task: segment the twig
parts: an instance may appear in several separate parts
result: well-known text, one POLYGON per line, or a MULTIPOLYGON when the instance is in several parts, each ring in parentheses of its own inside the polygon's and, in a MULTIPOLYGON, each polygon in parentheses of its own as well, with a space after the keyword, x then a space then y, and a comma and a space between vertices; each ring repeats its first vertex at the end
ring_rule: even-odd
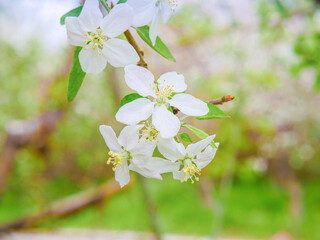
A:
POLYGON ((141 66, 145 68, 149 67, 148 66, 146 62, 144 60, 143 56, 143 52, 139 47, 136 42, 129 30, 128 30, 124 32, 124 34, 130 44, 133 46, 137 53, 140 59, 137 65, 141 66))
POLYGON ((20 219, 0 227, 0 234, 7 231, 14 229, 20 229, 46 219, 50 217, 64 217, 86 208, 94 204, 99 203, 110 197, 116 193, 120 191, 119 184, 114 180, 112 180, 95 189, 88 190, 69 197, 54 203, 46 209, 37 214, 20 219))
POLYGON ((225 96, 224 96, 219 99, 208 101, 211 103, 215 105, 220 105, 226 102, 232 101, 235 97, 231 95, 227 95, 225 96))

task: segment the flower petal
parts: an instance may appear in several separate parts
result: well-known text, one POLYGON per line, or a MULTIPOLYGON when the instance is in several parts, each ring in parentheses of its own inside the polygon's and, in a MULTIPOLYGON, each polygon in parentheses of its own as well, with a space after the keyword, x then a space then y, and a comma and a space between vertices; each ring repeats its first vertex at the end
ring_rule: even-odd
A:
POLYGON ((128 4, 133 8, 134 12, 133 26, 138 27, 143 26, 149 24, 153 17, 156 9, 156 0, 127 0, 127 4, 128 4))
POLYGON ((91 47, 87 49, 88 50, 82 49, 79 54, 79 59, 82 70, 87 73, 96 74, 100 73, 106 66, 107 62, 106 58, 102 55, 100 55, 94 50, 91 47))
POLYGON ((78 18, 76 17, 67 17, 65 21, 66 28, 67 32, 67 37, 70 44, 76 46, 83 46, 84 44, 85 37, 84 34, 85 33, 83 30, 78 18))
POLYGON ((108 37, 113 38, 118 36, 128 29, 132 23, 133 19, 133 11, 131 7, 127 4, 118 4, 113 7, 109 13, 102 21, 100 25, 101 29, 102 29, 104 34, 108 37))
POLYGON ((153 158, 149 158, 143 163, 145 167, 156 172, 160 174, 169 172, 178 171, 179 169, 179 165, 178 163, 174 163, 170 161, 157 157, 151 157, 153 158))
POLYGON ((160 105, 162 106, 156 106, 154 109, 152 116, 152 122, 157 130, 160 131, 160 136, 164 138, 170 138, 176 136, 180 128, 180 122, 178 118, 171 112, 167 109, 165 105, 160 105))
POLYGON ((126 104, 120 108, 116 114, 116 120, 122 123, 129 125, 133 125, 138 123, 143 120, 147 119, 152 113, 154 109, 154 103, 149 100, 149 99, 144 98, 140 98, 126 104))
POLYGON ((119 166, 116 167, 115 174, 115 178, 119 183, 121 188, 129 183, 130 179, 129 168, 127 162, 128 161, 124 161, 121 167, 119 166))
POLYGON ((158 149, 161 154, 166 158, 174 162, 175 161, 184 158, 186 154, 186 150, 182 143, 178 143, 172 138, 165 139, 159 138, 158 149))
POLYGON ((161 13, 162 20, 164 24, 167 23, 172 14, 172 9, 170 5, 166 2, 161 2, 160 5, 160 15, 161 13))
POLYGON ((142 156, 147 157, 152 157, 152 155, 154 151, 156 146, 156 142, 154 141, 150 142, 143 138, 141 138, 138 143, 130 152, 133 157, 135 156, 140 157, 142 156))
MULTIPOLYGON (((213 148, 213 147, 209 145, 203 152, 200 152, 195 160, 195 162, 198 168, 201 169, 207 166, 213 159, 216 153, 217 149, 217 148, 213 148)), ((215 143, 218 148, 219 145, 219 143, 215 143)))
POLYGON ((138 143, 139 137, 139 127, 135 125, 131 125, 133 126, 128 126, 124 127, 119 136, 118 139, 119 144, 124 147, 124 149, 129 151, 135 147, 138 143))
POLYGON ((126 41, 119 39, 113 38, 115 39, 110 39, 105 42, 104 47, 102 51, 103 54, 106 58, 109 63, 114 67, 123 67, 130 64, 135 64, 139 61, 139 57, 134 48, 126 41))
POLYGON ((184 178, 186 177, 189 178, 189 174, 186 175, 182 172, 184 171, 174 171, 173 174, 173 178, 177 180, 181 180, 179 181, 184 182, 184 178))
POLYGON ((175 72, 169 72, 160 76, 160 78, 156 81, 161 84, 159 85, 162 87, 170 86, 171 89, 175 92, 182 92, 186 90, 187 88, 187 86, 184 80, 184 76, 182 74, 178 74, 175 72))
POLYGON ((81 13, 78 18, 83 27, 86 32, 96 31, 96 30, 99 26, 103 18, 102 14, 99 7, 99 0, 86 0, 83 6, 81 13))
MULTIPOLYGON (((145 177, 150 178, 155 178, 161 180, 163 180, 162 179, 161 175, 157 172, 153 171, 142 165, 138 165, 134 163, 135 161, 135 159, 132 159, 132 161, 129 167, 129 169, 136 172, 145 177)), ((139 161, 140 163, 140 160, 139 161)))
POLYGON ((161 8, 157 7, 153 17, 150 25, 149 36, 151 41, 153 45, 155 45, 156 40, 158 33, 159 22, 161 17, 160 10, 160 9, 161 8))
POLYGON ((125 80, 128 86, 133 90, 134 90, 144 97, 147 96, 151 96, 155 97, 155 92, 152 87, 155 87, 153 74, 148 70, 146 68, 134 65, 129 65, 125 67, 125 80))
POLYGON ((186 150, 189 156, 192 157, 193 157, 199 154, 202 150, 208 146, 215 137, 215 135, 210 135, 212 136, 208 136, 207 138, 197 142, 197 143, 192 144, 188 145, 187 149, 186 150))
POLYGON ((180 94, 176 94, 172 99, 168 101, 171 105, 177 108, 183 113, 189 116, 201 116, 206 115, 209 111, 209 109, 206 103, 201 100, 196 98, 189 94, 182 93, 180 94))
POLYGON ((106 144, 111 151, 119 153, 120 152, 122 152, 122 150, 115 133, 112 128, 112 127, 105 125, 100 125, 99 130, 103 137, 106 144))

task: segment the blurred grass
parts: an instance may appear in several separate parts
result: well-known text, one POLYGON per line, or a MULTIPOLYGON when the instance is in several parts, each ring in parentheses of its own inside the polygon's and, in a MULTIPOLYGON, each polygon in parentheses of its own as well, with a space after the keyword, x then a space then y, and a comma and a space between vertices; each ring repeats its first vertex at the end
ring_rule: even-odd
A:
MULTIPOLYGON (((302 239, 320 239, 318 224, 320 220, 320 194, 317 183, 310 181, 303 183, 303 200, 305 208, 300 222, 295 223, 293 217, 289 215, 288 202, 288 195, 284 189, 276 184, 267 180, 260 179, 255 181, 238 181, 231 189, 227 198, 217 195, 218 199, 224 201, 224 235, 230 235, 260 237, 262 238, 270 236, 280 231, 286 231, 293 232, 302 239)), ((215 224, 213 216, 209 207, 205 205, 199 193, 198 185, 184 184, 170 180, 167 175, 164 181, 149 180, 148 184, 155 202, 162 231, 168 233, 176 233, 196 235, 210 235, 215 224)), ((41 229, 64 228, 83 228, 149 231, 148 217, 144 203, 140 186, 135 184, 125 191, 121 192, 106 202, 106 206, 91 207, 76 214, 62 219, 48 219, 37 228, 41 229)), ((33 212, 38 209, 35 200, 26 192, 18 192, 12 189, 4 195, 0 205, 0 224, 33 212)), ((52 201, 58 196, 62 197, 78 191, 80 187, 67 179, 59 179, 42 189, 52 201)))

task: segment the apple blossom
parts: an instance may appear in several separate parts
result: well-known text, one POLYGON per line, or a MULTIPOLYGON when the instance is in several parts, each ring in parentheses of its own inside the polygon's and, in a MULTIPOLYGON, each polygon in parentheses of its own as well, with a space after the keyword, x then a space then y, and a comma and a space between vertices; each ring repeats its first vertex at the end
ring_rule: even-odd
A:
POLYGON ((115 172, 115 178, 119 183, 121 187, 125 186, 130 180, 129 170, 137 172, 145 177, 160 179, 161 180, 162 178, 160 174, 177 170, 177 166, 171 162, 162 158, 152 157, 153 152, 156 146, 144 140, 139 141, 139 126, 126 126, 121 132, 118 138, 116 137, 115 133, 111 127, 106 125, 101 125, 99 129, 104 139, 106 144, 111 151, 108 153, 109 157, 107 163, 113 165, 113 169, 115 172))
POLYGON ((126 41, 115 38, 116 37, 128 29, 132 23, 133 17, 133 9, 127 4, 117 4, 104 18, 99 8, 99 0, 86 0, 84 4, 83 8, 79 17, 66 17, 66 25, 68 40, 71 45, 84 47, 79 54, 80 64, 84 72, 88 73, 97 74, 103 70, 108 62, 115 67, 123 67, 129 64, 135 64, 139 59, 138 55, 132 46, 126 41))
POLYGON ((117 121, 121 122, 128 125, 134 125, 148 118, 152 115, 152 123, 157 130, 158 130, 161 137, 166 138, 174 137, 178 132, 180 128, 180 120, 170 111, 167 109, 171 106, 178 108, 183 113, 190 116, 202 116, 208 113, 209 109, 206 103, 188 94, 182 93, 186 90, 187 86, 185 83, 183 75, 172 72, 164 73, 155 83, 153 74, 145 68, 133 65, 129 65, 125 67, 125 81, 130 88, 138 92, 141 96, 145 97, 149 96, 153 99, 143 98, 139 98, 122 106, 117 113, 116 116, 117 121), (174 95, 173 93, 178 93, 174 95))
MULTIPOLYGON (((182 181, 180 182, 187 181, 189 178, 193 184, 195 181, 199 181, 199 177, 201 174, 201 170, 209 164, 213 159, 218 148, 213 148, 210 144, 216 135, 212 135, 194 144, 189 144, 186 149, 182 143, 178 143, 173 139, 169 139, 166 141, 159 141, 158 148, 161 154, 165 157, 178 165, 178 170, 173 171, 173 178, 182 181)), ((219 143, 214 144, 218 147, 219 143)))
POLYGON ((158 33, 158 27, 160 19, 162 19, 162 22, 165 23, 168 21, 175 9, 178 5, 178 0, 127 0, 127 2, 134 10, 134 15, 133 26, 140 27, 149 24, 151 21, 149 35, 153 45, 155 44, 158 33))

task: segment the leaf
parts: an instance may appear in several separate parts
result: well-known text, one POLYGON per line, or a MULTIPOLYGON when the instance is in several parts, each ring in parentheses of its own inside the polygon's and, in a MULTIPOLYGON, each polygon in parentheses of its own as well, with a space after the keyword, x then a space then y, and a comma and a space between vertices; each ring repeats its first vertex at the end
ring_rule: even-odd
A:
POLYGON ((176 62, 175 58, 172 55, 169 49, 168 48, 162 41, 159 37, 156 38, 156 42, 155 45, 153 45, 151 39, 150 41, 149 32, 149 26, 144 26, 136 28, 138 34, 148 45, 162 56, 167 59, 171 61, 176 62))
POLYGON ((65 18, 68 17, 78 17, 80 14, 82 10, 83 6, 80 6, 71 10, 65 14, 60 18, 60 24, 63 25, 65 24, 65 18))
POLYGON ((180 135, 179 133, 179 137, 185 142, 192 143, 192 141, 189 135, 190 134, 185 133, 181 133, 180 135))
POLYGON ((128 2, 126 1, 128 0, 118 0, 120 1, 116 4, 124 3, 128 2))
POLYGON ((207 114, 203 116, 195 117, 200 120, 217 119, 226 118, 230 118, 230 116, 225 113, 216 106, 213 104, 209 102, 206 102, 208 106, 209 110, 208 114, 207 114))
POLYGON ((68 102, 71 102, 76 96, 81 86, 83 81, 86 74, 82 69, 79 60, 79 54, 82 48, 83 47, 76 47, 74 51, 73 59, 73 63, 69 76, 68 93, 68 97, 67 95, 68 102))
POLYGON ((131 93, 133 94, 129 94, 122 98, 121 102, 120 103, 120 108, 124 105, 135 100, 139 98, 143 98, 142 96, 137 93, 131 93))
MULTIPOLYGON (((202 130, 190 125, 184 124, 182 125, 181 126, 186 128, 190 130, 197 136, 202 139, 204 139, 208 137, 209 136, 206 132, 202 131, 202 130)), ((216 148, 217 148, 217 147, 214 142, 213 140, 210 144, 211 145, 216 148)))

